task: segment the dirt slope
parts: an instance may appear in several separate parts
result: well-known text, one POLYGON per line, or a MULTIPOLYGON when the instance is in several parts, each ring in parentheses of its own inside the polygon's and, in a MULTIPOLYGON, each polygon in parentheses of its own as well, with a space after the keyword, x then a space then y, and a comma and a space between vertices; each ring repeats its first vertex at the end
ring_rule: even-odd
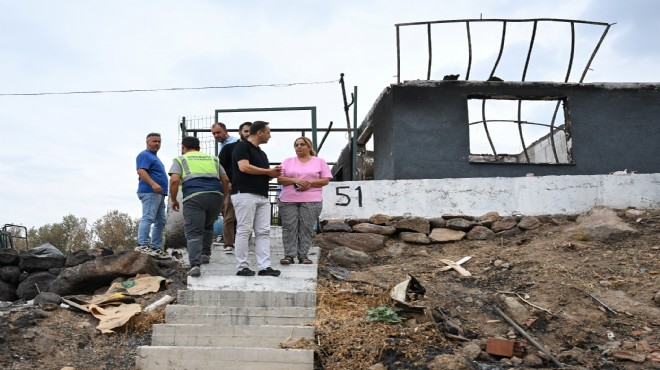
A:
MULTIPOLYGON (((505 368, 511 366, 495 357, 470 352, 466 346, 472 342, 483 348, 487 337, 523 338, 494 311, 494 307, 505 308, 499 297, 512 297, 522 304, 536 320, 523 328, 558 359, 572 369, 658 369, 658 363, 647 360, 643 363, 620 360, 602 354, 608 345, 638 353, 636 346, 644 340, 652 347, 660 347, 660 306, 652 300, 660 288, 660 216, 657 212, 640 222, 628 222, 640 233, 636 236, 607 243, 570 240, 562 230, 573 223, 570 218, 546 219, 542 227, 510 238, 486 241, 464 241, 447 244, 415 245, 390 240, 386 248, 376 254, 372 265, 353 271, 341 281, 328 272, 337 272, 322 259, 319 269, 317 343, 287 343, 293 347, 314 348, 318 353, 317 369, 365 369, 380 363, 385 369, 428 369, 437 355, 447 354, 477 358, 471 364, 472 368, 489 369, 505 368), (406 278, 408 273, 416 277, 427 291, 417 304, 431 309, 439 307, 469 341, 450 339, 429 312, 397 325, 369 321, 365 318, 369 309, 390 304, 388 289, 406 278), (440 272, 440 259, 457 260, 465 256, 473 257, 462 266, 472 273, 472 277, 461 277, 454 271, 440 272), (617 311, 618 315, 607 314, 589 293, 601 299, 617 311), (615 336, 608 340, 608 332, 615 336)), ((113 335, 102 335, 95 329, 96 319, 84 313, 63 309, 48 311, 14 305, 0 310, 0 369, 60 369, 66 365, 79 369, 133 369, 137 346, 150 343, 150 324, 162 321, 162 313, 148 317, 144 315, 113 335)), ((168 291, 144 297, 144 302, 152 302, 165 293, 176 294, 174 286, 168 291)), ((537 353, 533 345, 525 344, 526 353, 537 353)), ((540 368, 554 368, 547 360, 540 368)))

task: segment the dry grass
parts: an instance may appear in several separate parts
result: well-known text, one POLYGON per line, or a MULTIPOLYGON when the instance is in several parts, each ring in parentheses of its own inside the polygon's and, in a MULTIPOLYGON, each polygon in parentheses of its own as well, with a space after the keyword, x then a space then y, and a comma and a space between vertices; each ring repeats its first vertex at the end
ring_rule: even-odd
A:
POLYGON ((383 305, 391 305, 389 292, 369 284, 338 282, 319 277, 317 289, 317 319, 315 323, 317 336, 316 344, 309 341, 288 341, 282 345, 286 348, 314 349, 324 369, 345 369, 348 363, 351 368, 365 369, 376 363, 382 362, 396 366, 396 363, 412 365, 418 361, 425 363, 429 360, 426 357, 430 347, 441 348, 444 342, 444 338, 435 323, 419 323, 415 320, 410 320, 401 325, 395 325, 367 320, 367 311, 383 305))

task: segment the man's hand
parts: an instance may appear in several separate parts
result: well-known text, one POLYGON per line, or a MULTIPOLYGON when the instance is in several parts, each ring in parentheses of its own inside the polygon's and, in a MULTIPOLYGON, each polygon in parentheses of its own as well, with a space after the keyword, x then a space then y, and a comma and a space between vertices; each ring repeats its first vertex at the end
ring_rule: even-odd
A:
POLYGON ((159 184, 155 183, 152 185, 152 189, 153 189, 155 193, 162 194, 163 194, 163 190, 161 186, 159 184))
POLYGON ((178 212, 179 210, 179 204, 177 200, 176 199, 172 199, 171 201, 171 205, 170 206, 172 210, 178 212))
POLYGON ((281 166, 277 165, 279 166, 276 166, 267 170, 268 172, 268 176, 272 177, 270 178, 275 178, 280 176, 281 174, 281 166))

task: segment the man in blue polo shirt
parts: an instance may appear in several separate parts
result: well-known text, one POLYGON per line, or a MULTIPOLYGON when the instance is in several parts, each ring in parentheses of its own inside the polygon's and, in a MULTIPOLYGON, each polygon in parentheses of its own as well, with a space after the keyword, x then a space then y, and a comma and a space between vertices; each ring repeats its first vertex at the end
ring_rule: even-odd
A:
POLYGON ((162 259, 170 259, 169 255, 162 250, 162 238, 166 220, 165 198, 168 192, 168 178, 163 164, 156 155, 161 146, 161 137, 159 133, 149 133, 146 138, 146 149, 136 156, 136 168, 139 179, 137 194, 142 204, 142 216, 138 230, 138 246, 134 250, 162 259))

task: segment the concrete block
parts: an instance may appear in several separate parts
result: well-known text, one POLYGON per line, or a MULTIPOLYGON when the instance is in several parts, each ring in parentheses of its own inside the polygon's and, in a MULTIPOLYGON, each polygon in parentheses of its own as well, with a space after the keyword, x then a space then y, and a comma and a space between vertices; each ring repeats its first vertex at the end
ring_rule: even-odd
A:
POLYGON ((316 292, 269 292, 263 291, 259 292, 253 291, 221 291, 217 290, 207 291, 179 290, 177 296, 177 301, 181 304, 203 306, 248 307, 316 307, 316 292))
POLYGON ((142 370, 200 370, 217 369, 250 370, 256 369, 263 370, 308 370, 313 368, 314 354, 312 350, 279 349, 261 348, 233 348, 211 347, 182 347, 160 346, 143 346, 138 348, 136 367, 142 370))
POLYGON ((170 305, 166 307, 165 315, 165 319, 168 324, 200 324, 223 325, 231 324, 236 325, 303 325, 314 321, 316 317, 316 311, 315 307, 306 308, 300 307, 275 307, 271 308, 259 307, 232 307, 210 306, 170 305))
POLYGON ((217 325, 195 324, 161 324, 153 326, 152 341, 151 346, 181 346, 204 347, 224 347, 269 348, 278 349, 280 344, 288 340, 295 340, 299 338, 305 338, 314 339, 315 328, 311 326, 284 326, 262 325, 217 325))

